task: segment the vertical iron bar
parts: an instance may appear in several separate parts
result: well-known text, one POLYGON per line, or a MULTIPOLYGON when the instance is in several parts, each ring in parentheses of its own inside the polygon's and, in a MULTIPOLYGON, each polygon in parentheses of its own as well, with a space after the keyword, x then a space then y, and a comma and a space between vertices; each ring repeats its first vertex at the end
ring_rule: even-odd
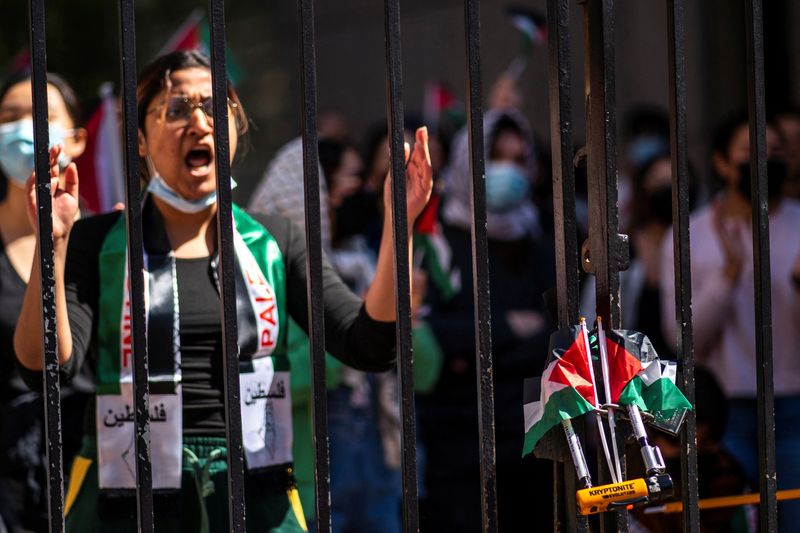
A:
POLYGON ((224 365, 224 390, 225 394, 229 508, 229 531, 233 533, 245 533, 244 458, 243 454, 239 378, 239 361, 235 282, 232 207, 230 176, 230 156, 227 95, 227 72, 226 68, 224 0, 209 0, 211 64, 213 95, 214 135, 217 188, 217 246, 219 257, 222 326, 224 365))
MULTIPOLYGON (((691 299, 692 295, 691 277, 689 212, 689 183, 687 134, 685 54, 685 0, 667 0, 668 28, 668 49, 670 128, 673 185, 672 195, 673 240, 677 333, 677 354, 682 366, 682 379, 681 388, 691 404, 695 406, 695 387, 691 299)), ((696 433, 696 412, 692 410, 687 413, 686 423, 681 434, 681 472, 683 511, 683 529, 685 533, 699 533, 698 480, 698 467, 696 433)))
POLYGON ((318 532, 325 533, 331 531, 329 442, 327 414, 327 391, 325 382, 324 313, 322 267, 322 258, 320 188, 318 158, 316 59, 314 15, 314 0, 298 0, 301 37, 301 61, 303 156, 305 206, 305 220, 308 316, 313 393, 312 410, 315 453, 316 527, 318 532))
POLYGON ((587 175, 589 192, 590 244, 590 257, 596 278, 597 292, 597 314, 604 318, 612 328, 620 327, 619 283, 618 268, 621 260, 619 247, 617 201, 616 134, 614 67, 613 0, 584 0, 585 30, 585 94, 587 109, 587 175))
POLYGON ((760 484, 760 531, 770 532, 777 531, 776 465, 772 335, 770 253, 767 182, 766 126, 765 103, 763 15, 761 0, 747 0, 746 5, 746 26, 747 78, 750 138, 750 175, 756 177, 751 183, 754 277, 757 378, 757 395, 758 417, 757 426, 760 484))
POLYGON ((59 370, 56 321, 55 296, 54 246, 52 232, 52 208, 50 188, 49 140, 45 17, 44 0, 30 0, 29 5, 30 20, 31 84, 33 108, 37 210, 39 233, 39 252, 41 275, 44 391, 45 433, 47 444, 48 499, 49 527, 50 533, 59 533, 64 530, 63 509, 63 484, 59 370))
MULTIPOLYGON (((621 315, 619 297, 619 270, 627 261, 626 250, 623 245, 624 241, 618 233, 617 193, 614 38, 613 0, 582 0, 585 28, 584 39, 585 61, 585 97, 587 109, 587 173, 589 197, 589 245, 591 265, 596 279, 596 311, 613 329, 621 326, 621 315)), ((621 510, 616 513, 616 525, 601 517, 601 530, 616 528, 619 532, 628 530, 627 511, 621 510)))
POLYGON ((556 249, 556 264, 565 266, 556 270, 558 317, 559 327, 565 327, 576 322, 578 318, 579 291, 578 287, 579 273, 578 261, 573 153, 570 64, 569 21, 569 0, 548 0, 548 29, 550 128, 552 161, 555 239, 556 249))
POLYGON ((140 179, 138 168, 138 126, 136 96, 136 45, 134 0, 121 0, 119 5, 121 85, 123 112, 124 149, 123 154, 126 173, 126 210, 128 267, 130 274, 130 304, 133 359, 133 380, 137 514, 139 532, 150 533, 154 530, 151 456, 150 452, 148 360, 144 295, 144 269, 140 179))
MULTIPOLYGON (((548 59, 551 149, 552 159, 554 216, 556 263, 560 267, 556 269, 558 317, 558 327, 565 327, 576 322, 578 318, 579 282, 579 262, 577 250, 577 239, 573 153, 570 63, 569 16, 570 4, 569 0, 547 0, 548 35, 548 59)), ((554 513, 555 527, 558 531, 563 523, 569 531, 588 531, 588 519, 577 512, 575 499, 576 483, 571 456, 567 462, 554 469, 556 484, 562 488, 555 491, 554 513), (559 497, 563 498, 563 504, 559 502, 559 497)))
POLYGON ((402 472, 404 532, 409 533, 418 532, 418 515, 415 413, 412 358, 409 249, 410 231, 407 218, 406 201, 406 180, 404 150, 404 117, 402 94, 402 68, 399 0, 385 0, 385 48, 387 91, 388 121, 391 151, 392 221, 392 232, 395 254, 394 275, 396 295, 396 325, 398 368, 400 387, 400 402, 402 453, 401 466, 402 472))
POLYGON ((481 471, 481 490, 483 532, 498 532, 496 473, 496 455, 491 333, 491 316, 484 160, 484 139, 480 50, 480 0, 465 0, 466 69, 468 89, 467 102, 471 181, 470 186, 471 228, 473 275, 473 295, 477 378, 478 383, 479 443, 481 471))

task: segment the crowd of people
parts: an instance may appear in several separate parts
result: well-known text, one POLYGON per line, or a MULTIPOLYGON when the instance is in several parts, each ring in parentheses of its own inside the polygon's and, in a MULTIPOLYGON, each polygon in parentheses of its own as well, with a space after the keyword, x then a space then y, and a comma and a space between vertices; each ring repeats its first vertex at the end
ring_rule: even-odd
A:
MULTIPOLYGON (((144 242, 155 516, 157 531, 215 532, 227 530, 228 496, 216 223, 215 154, 209 59, 197 52, 180 51, 159 57, 141 72, 137 92, 144 242)), ((401 428, 396 363, 389 139, 384 121, 359 140, 341 113, 328 111, 318 118, 324 297, 333 532, 397 532, 402 531, 401 428)), ((50 74, 48 92, 56 306, 62 404, 66 531, 135 531, 130 323, 125 217, 120 211, 81 217, 80 178, 74 163, 87 145, 77 98, 63 78, 50 74)), ((469 142, 463 124, 423 124, 409 113, 405 123, 414 365, 421 528, 425 532, 481 531, 478 410, 472 277, 469 142)), ((312 391, 307 319, 302 138, 295 138, 276 152, 244 209, 233 206, 235 265, 248 531, 291 532, 315 529, 312 391)), ((503 532, 552 524, 553 464, 523 453, 522 379, 542 373, 555 320, 542 295, 556 284, 549 153, 521 111, 523 103, 513 81, 503 77, 492 89, 484 119, 485 167, 499 524, 503 532)), ((698 432, 701 498, 757 490, 755 320, 750 219, 749 132, 746 116, 736 116, 718 128, 708 160, 715 180, 706 184, 692 177, 691 247, 698 432)), ((0 95, 0 373, 0 533, 47 530, 42 387, 41 298, 33 166, 33 125, 29 74, 5 80, 0 95)), ((669 126, 660 110, 638 109, 627 119, 620 168, 620 221, 631 242, 631 267, 621 274, 622 324, 647 334, 664 360, 676 357, 669 126)), ((793 489, 800 465, 800 252, 800 113, 784 111, 769 121, 767 131, 778 486, 793 489)), ((751 506, 701 514, 704 531, 755 531, 758 525, 751 506)), ((227 86, 231 158, 248 132, 247 108, 231 85, 227 86)), ((656 435, 673 476, 680 480, 680 446, 672 436, 656 435)), ((676 527, 670 520, 635 514, 636 527, 655 533, 676 527)), ((583 239, 589 224, 585 183, 577 183, 578 227, 583 239)), ((778 517, 783 531, 800 519, 799 505, 782 501, 778 517)), ((593 316, 593 279, 584 277, 581 313, 593 316)))

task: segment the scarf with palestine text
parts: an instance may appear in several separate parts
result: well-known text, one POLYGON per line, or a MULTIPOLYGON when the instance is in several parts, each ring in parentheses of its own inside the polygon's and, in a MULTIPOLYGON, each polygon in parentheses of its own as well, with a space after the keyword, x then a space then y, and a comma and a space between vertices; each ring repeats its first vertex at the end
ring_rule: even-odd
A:
MULTIPOLYGON (((234 204, 233 209, 238 342, 240 365, 240 390, 243 439, 247 469, 254 469, 286 464, 292 461, 291 399, 289 393, 289 365, 286 353, 285 274, 282 254, 274 237, 258 222, 234 204)), ((131 324, 125 217, 120 217, 106 236, 99 257, 99 288, 97 340, 97 404, 96 413, 99 486, 104 490, 135 489, 131 324)), ((154 489, 170 490, 180 488, 182 457, 182 416, 180 310, 175 256, 169 244, 160 214, 151 201, 146 201, 143 208, 145 302, 149 364, 151 457, 154 489)), ((218 289, 217 258, 213 256, 210 268, 218 289)))

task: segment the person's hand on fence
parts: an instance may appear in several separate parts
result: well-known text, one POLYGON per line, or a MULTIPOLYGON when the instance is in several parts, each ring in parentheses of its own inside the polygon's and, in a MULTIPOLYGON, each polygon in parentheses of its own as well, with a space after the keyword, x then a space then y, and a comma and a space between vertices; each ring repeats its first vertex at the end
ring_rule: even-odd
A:
MULTIPOLYGON (((409 235, 412 233, 414 223, 429 201, 433 185, 433 178, 431 162, 428 144, 428 128, 423 126, 417 129, 415 135, 415 143, 412 152, 409 146, 405 144, 406 174, 406 201, 409 235)), ((391 204, 392 190, 391 181, 392 177, 390 172, 386 179, 384 186, 384 203, 387 216, 387 222, 391 224, 391 204)))
MULTIPOLYGON (((52 211, 52 232, 55 245, 66 241, 69 233, 79 213, 79 184, 77 168, 75 163, 70 163, 61 177, 59 170, 58 159, 64 146, 59 144, 50 149, 49 155, 50 171, 50 188, 52 211)), ((26 182, 28 198, 28 216, 32 226, 38 234, 38 223, 36 193, 36 179, 34 171, 26 182)))

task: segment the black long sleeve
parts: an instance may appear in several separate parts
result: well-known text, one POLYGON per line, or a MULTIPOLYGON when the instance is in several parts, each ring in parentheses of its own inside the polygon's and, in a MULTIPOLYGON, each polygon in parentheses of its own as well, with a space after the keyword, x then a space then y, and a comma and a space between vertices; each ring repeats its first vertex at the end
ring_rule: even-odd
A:
MULTIPOLYGON (((362 300, 352 293, 341 280, 327 260, 323 259, 324 313, 327 350, 347 365, 364 371, 384 371, 391 368, 395 360, 395 324, 372 320, 366 312, 362 300)), ((98 257, 104 240, 121 213, 111 213, 77 221, 73 228, 68 247, 65 277, 66 296, 73 347, 72 357, 61 369, 61 379, 67 383, 86 361, 86 357, 95 358, 93 342, 97 325, 96 314, 98 308, 99 288, 98 257)), ((283 218, 266 215, 253 215, 273 235, 282 253, 286 272, 287 312, 304 330, 308 330, 308 311, 306 293, 306 248, 302 231, 283 218)), ((18 365, 25 381, 31 389, 41 388, 42 378, 41 372, 32 372, 18 365)))
MULTIPOLYGON (((395 322, 381 322, 374 320, 367 314, 362 300, 352 292, 340 278, 325 256, 322 268, 326 349, 345 364, 359 370, 377 372, 389 370, 395 362, 395 322)), ((287 308, 290 316, 308 333, 308 321, 306 257, 305 239, 302 231, 287 220, 280 217, 264 215, 253 215, 275 238, 284 256, 286 271, 287 308)))

